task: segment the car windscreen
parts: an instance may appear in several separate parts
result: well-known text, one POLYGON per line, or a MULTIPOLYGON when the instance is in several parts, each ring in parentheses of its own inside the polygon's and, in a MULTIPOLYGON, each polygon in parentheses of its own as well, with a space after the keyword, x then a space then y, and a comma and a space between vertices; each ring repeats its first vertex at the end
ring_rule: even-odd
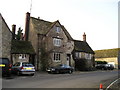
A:
POLYGON ((56 67, 65 68, 70 68, 70 66, 63 64, 61 64, 56 67))
POLYGON ((22 66, 25 67, 33 67, 33 65, 29 63, 23 63, 22 66))
POLYGON ((0 64, 8 64, 9 62, 10 61, 6 58, 0 58, 0 64))

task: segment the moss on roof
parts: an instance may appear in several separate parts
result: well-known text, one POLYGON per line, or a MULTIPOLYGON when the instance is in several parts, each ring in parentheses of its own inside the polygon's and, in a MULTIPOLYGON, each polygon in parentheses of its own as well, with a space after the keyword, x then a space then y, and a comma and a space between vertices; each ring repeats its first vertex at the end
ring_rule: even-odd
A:
POLYGON ((54 22, 44 21, 46 20, 39 19, 32 17, 31 16, 31 21, 35 30, 38 34, 42 34, 46 35, 54 25, 58 22, 61 26, 61 27, 65 33, 69 40, 73 40, 73 39, 69 33, 68 32, 63 25, 60 24, 58 20, 54 22))
POLYGON ((95 54, 91 47, 89 46, 87 42, 83 41, 74 40, 74 45, 75 43, 74 47, 74 51, 83 52, 95 54))
POLYGON ((114 49, 110 49, 98 50, 95 51, 96 54, 95 55, 96 58, 107 58, 114 57, 118 57, 118 53, 120 50, 120 48, 116 48, 114 49))
POLYGON ((38 18, 31 17, 31 20, 35 30, 36 30, 38 34, 46 34, 49 30, 53 23, 54 22, 45 21, 41 19, 36 19, 38 18))
POLYGON ((35 52, 30 42, 28 41, 21 41, 13 40, 12 43, 11 53, 14 54, 35 54, 35 52))

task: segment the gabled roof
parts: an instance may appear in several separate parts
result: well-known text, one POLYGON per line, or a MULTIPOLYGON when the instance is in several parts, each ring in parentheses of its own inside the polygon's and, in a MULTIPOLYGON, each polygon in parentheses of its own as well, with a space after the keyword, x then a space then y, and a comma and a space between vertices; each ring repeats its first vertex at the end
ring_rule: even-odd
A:
POLYGON ((41 34, 46 35, 54 25, 58 22, 61 26, 62 28, 69 40, 73 40, 73 39, 67 31, 63 25, 62 26, 58 20, 54 22, 44 21, 46 20, 39 19, 32 17, 30 19, 33 25, 34 30, 38 33, 36 34, 41 34))
POLYGON ((11 53, 14 54, 35 54, 35 52, 30 41, 21 41, 13 40, 12 42, 11 53))
POLYGON ((94 52, 88 44, 87 42, 83 41, 74 40, 74 51, 81 52, 89 53, 96 54, 94 52))
POLYGON ((0 21, 4 22, 6 26, 10 32, 11 33, 12 33, 6 22, 1 13, 0 14, 0 21))

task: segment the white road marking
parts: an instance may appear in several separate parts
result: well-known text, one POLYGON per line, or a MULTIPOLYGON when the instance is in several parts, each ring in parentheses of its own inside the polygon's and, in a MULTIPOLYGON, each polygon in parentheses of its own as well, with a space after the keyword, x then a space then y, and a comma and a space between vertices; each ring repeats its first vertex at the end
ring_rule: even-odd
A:
POLYGON ((116 82, 120 79, 119 77, 118 79, 117 79, 110 84, 106 89, 107 90, 116 82))

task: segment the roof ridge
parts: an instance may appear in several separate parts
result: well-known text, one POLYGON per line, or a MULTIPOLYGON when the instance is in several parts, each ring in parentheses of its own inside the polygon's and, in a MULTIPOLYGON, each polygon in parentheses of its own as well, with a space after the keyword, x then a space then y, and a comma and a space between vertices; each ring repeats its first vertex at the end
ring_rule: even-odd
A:
POLYGON ((84 42, 85 41, 77 40, 73 39, 75 40, 72 41, 84 42))
MULTIPOLYGON (((39 20, 39 21, 44 21, 44 22, 53 23, 53 22, 47 21, 43 19, 40 19, 40 18, 30 17, 30 18, 36 19, 36 20, 39 20)), ((54 22, 55 22, 55 21, 54 22)))

